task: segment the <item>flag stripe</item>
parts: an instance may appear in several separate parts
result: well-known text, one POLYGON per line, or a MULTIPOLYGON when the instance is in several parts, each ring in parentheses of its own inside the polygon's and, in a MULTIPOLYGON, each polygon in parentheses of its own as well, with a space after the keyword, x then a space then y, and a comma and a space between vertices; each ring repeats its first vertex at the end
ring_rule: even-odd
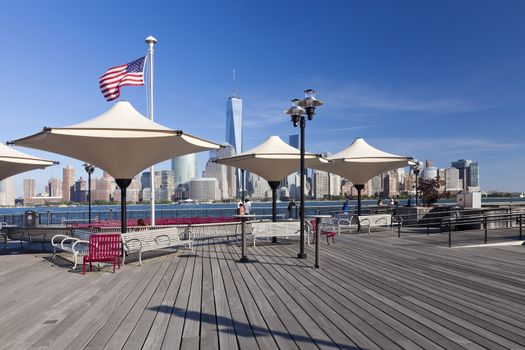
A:
POLYGON ((129 63, 109 68, 99 79, 99 84, 101 92, 108 102, 114 100, 120 96, 120 87, 125 86, 137 86, 144 85, 144 74, 145 56, 129 63))

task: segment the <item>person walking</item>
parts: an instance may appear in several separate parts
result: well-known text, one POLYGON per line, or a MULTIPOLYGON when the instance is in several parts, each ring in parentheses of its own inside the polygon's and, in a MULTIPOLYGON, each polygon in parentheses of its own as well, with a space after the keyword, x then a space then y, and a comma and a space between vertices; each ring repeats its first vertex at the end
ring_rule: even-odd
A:
POLYGON ((347 198, 343 205, 342 209, 343 213, 347 214, 349 210, 349 201, 347 198))

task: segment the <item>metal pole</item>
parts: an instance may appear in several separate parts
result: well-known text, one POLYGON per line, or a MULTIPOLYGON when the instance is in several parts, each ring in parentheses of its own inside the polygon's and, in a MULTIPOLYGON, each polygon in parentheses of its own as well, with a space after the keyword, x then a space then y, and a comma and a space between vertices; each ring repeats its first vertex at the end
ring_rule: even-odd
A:
POLYGON ((418 205, 418 175, 419 171, 415 171, 414 174, 415 172, 415 200, 416 208, 418 205))
MULTIPOLYGON (((150 61, 149 68, 150 73, 149 86, 149 110, 150 118, 153 122, 154 118, 154 68, 154 60, 153 56, 154 50, 153 48, 157 41, 153 36, 148 36, 145 41, 149 47, 148 52, 150 61)), ((155 177, 154 166, 150 166, 150 194, 151 220, 150 225, 155 227, 155 177)))
POLYGON ((244 178, 245 174, 245 170, 241 169, 241 201, 244 202, 245 196, 245 189, 244 182, 245 184, 244 178))
POLYGON ((486 221, 488 221, 486 216, 484 216, 484 235, 485 245, 487 242, 488 224, 488 222, 486 221))
POLYGON ((304 168, 305 158, 305 117, 301 115, 300 120, 300 182, 300 251, 297 257, 300 259, 304 259, 307 257, 304 251, 304 246, 305 242, 304 237, 304 222, 305 218, 304 207, 305 203, 304 192, 305 183, 304 185, 305 170, 304 168))
POLYGON ((241 217, 241 257, 239 261, 240 262, 248 262, 249 260, 246 255, 246 238, 245 223, 246 219, 245 217, 241 217))
MULTIPOLYGON (((272 191, 272 222, 276 222, 277 220, 277 202, 276 204, 277 196, 276 191, 278 186, 280 183, 280 181, 268 181, 272 191)), ((272 243, 277 243, 277 237, 274 236, 272 239, 272 243)))
POLYGON ((91 172, 89 168, 88 171, 88 224, 91 224, 92 211, 91 204, 91 172))
POLYGON ((451 247, 451 219, 449 215, 449 227, 448 242, 448 246, 451 247))
POLYGON ((521 226, 522 228, 521 223, 521 222, 523 218, 522 217, 520 213, 520 241, 521 239, 521 226))
POLYGON ((316 229, 315 236, 315 268, 319 268, 320 258, 320 226, 321 218, 316 218, 316 226, 315 231, 316 229))

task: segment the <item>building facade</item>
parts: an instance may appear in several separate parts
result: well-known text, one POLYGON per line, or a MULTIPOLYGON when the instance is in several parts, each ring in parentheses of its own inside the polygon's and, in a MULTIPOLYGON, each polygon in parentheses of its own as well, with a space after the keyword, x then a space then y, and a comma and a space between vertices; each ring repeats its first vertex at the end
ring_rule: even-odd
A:
POLYGON ((176 187, 181 184, 189 182, 190 180, 198 177, 198 163, 197 154, 193 153, 172 159, 171 164, 171 169, 174 175, 174 186, 176 187))
POLYGON ((62 193, 63 201, 68 202, 71 200, 70 196, 72 187, 74 183, 75 169, 73 168, 69 165, 68 165, 63 169, 62 174, 63 174, 62 183, 62 193))
POLYGON ((190 180, 188 184, 189 194, 189 198, 198 201, 219 200, 218 187, 218 183, 217 179, 213 178, 195 178, 190 180))
MULTIPOLYGON (((243 103, 242 99, 236 96, 235 93, 228 99, 226 109, 226 142, 232 146, 235 153, 233 154, 240 154, 243 150, 243 120, 242 115, 243 103)), ((240 170, 236 168, 235 175, 236 180, 235 185, 239 193, 240 192, 242 179, 240 170)))

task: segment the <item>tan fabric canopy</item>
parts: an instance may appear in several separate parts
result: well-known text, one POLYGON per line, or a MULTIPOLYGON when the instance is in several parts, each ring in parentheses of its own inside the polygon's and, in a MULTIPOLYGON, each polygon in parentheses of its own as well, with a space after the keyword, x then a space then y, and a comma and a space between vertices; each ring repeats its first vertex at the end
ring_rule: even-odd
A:
POLYGON ((364 185, 367 181, 373 177, 389 170, 400 168, 409 165, 409 161, 413 158, 405 156, 401 156, 385 152, 371 146, 362 138, 357 138, 350 146, 335 154, 327 157, 331 162, 322 166, 321 169, 337 174, 349 180, 354 184, 364 185))
POLYGON ((17 174, 36 169, 41 169, 59 163, 52 161, 46 160, 20 152, 0 143, 0 181, 17 174))
POLYGON ((41 132, 13 141, 15 145, 43 150, 61 154, 90 163, 104 170, 117 179, 130 179, 149 166, 171 158, 187 154, 219 148, 218 144, 171 129, 150 120, 142 115, 127 101, 119 101, 106 112, 96 117, 81 123, 61 128, 46 128, 41 132))
MULTIPOLYGON (((290 174, 300 168, 300 150, 285 143, 282 139, 277 136, 271 136, 261 144, 249 150, 238 155, 217 160, 217 163, 223 164, 252 172, 262 177, 268 181, 280 181, 290 174)), ((318 168, 323 164, 329 163, 326 160, 315 154, 309 153, 305 153, 305 167, 310 168, 318 168)))

